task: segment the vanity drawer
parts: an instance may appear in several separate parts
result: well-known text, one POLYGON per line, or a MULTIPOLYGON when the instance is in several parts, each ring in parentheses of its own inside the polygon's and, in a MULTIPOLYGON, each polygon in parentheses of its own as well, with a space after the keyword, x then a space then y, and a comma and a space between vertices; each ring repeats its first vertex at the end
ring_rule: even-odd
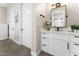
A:
POLYGON ((41 48, 41 50, 46 52, 49 53, 49 46, 42 45, 41 48))
POLYGON ((79 35, 74 35, 71 37, 71 41, 78 42, 79 42, 79 35))
POLYGON ((71 41, 70 44, 71 50, 74 51, 79 51, 79 42, 71 41))
POLYGON ((41 33, 41 37, 49 37, 49 33, 41 33))
POLYGON ((49 43, 47 39, 42 39, 41 45, 41 49, 46 52, 50 51, 49 50, 49 43))
POLYGON ((41 37, 41 43, 44 44, 48 45, 49 38, 45 37, 41 37))
POLYGON ((64 40, 69 40, 69 35, 63 34, 54 34, 50 35, 51 37, 49 38, 52 38, 64 40))

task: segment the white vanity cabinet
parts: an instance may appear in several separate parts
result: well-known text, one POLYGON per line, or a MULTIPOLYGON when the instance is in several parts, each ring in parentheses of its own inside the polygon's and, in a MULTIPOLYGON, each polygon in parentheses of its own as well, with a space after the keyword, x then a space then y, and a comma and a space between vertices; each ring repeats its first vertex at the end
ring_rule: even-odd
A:
POLYGON ((70 42, 70 55, 73 56, 79 56, 79 33, 77 33, 73 35, 69 38, 71 39, 70 42))
POLYGON ((57 39, 50 39, 52 40, 48 40, 50 41, 49 45, 50 49, 49 47, 49 53, 53 55, 61 56, 65 56, 69 55, 69 49, 68 45, 69 45, 68 41, 61 40, 57 39))
POLYGON ((59 33, 45 32, 46 33, 42 32, 41 35, 41 49, 46 52, 52 55, 61 56, 68 56, 69 54, 69 35, 64 34, 60 33, 59 33))
POLYGON ((41 33, 41 49, 46 52, 49 53, 49 33, 41 33))

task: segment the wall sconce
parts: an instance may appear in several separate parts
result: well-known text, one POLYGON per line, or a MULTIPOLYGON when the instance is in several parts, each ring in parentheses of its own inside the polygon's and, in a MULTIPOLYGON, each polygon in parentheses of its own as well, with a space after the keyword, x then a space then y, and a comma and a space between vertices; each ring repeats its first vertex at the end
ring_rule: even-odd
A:
POLYGON ((40 17, 44 18, 45 16, 41 14, 40 13, 40 17))

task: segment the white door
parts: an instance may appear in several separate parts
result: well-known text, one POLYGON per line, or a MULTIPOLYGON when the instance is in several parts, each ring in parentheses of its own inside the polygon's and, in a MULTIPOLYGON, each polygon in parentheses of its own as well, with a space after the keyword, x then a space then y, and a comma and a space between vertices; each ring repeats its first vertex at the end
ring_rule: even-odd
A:
POLYGON ((19 44, 20 44, 20 28, 19 19, 19 15, 16 15, 15 17, 15 21, 14 30, 14 34, 15 38, 14 41, 19 44))
POLYGON ((15 3, 17 4, 14 4, 10 7, 8 9, 8 18, 9 30, 9 38, 18 44, 21 44, 21 12, 20 7, 21 9, 21 4, 15 3))
POLYGON ((15 5, 14 10, 14 35, 15 39, 14 40, 17 44, 21 44, 21 4, 15 4, 14 7, 15 5))
POLYGON ((69 43, 67 41, 56 39, 50 39, 49 47, 50 45, 49 50, 50 52, 49 53, 53 55, 60 56, 68 56, 69 54, 69 43))
POLYGON ((14 40, 14 9, 13 8, 9 8, 8 11, 8 18, 9 30, 9 39, 14 40))
POLYGON ((23 27, 22 36, 22 44, 29 48, 31 48, 32 44, 32 4, 28 3, 24 4, 22 4, 22 29, 23 27))

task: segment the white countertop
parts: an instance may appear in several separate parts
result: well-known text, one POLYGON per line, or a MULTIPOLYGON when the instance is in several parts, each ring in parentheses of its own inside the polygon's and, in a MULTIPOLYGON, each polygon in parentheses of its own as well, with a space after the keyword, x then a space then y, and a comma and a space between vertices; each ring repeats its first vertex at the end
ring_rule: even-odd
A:
POLYGON ((60 34, 64 34, 75 35, 79 35, 79 32, 74 32, 62 31, 51 31, 41 30, 42 33, 51 33, 60 34))

